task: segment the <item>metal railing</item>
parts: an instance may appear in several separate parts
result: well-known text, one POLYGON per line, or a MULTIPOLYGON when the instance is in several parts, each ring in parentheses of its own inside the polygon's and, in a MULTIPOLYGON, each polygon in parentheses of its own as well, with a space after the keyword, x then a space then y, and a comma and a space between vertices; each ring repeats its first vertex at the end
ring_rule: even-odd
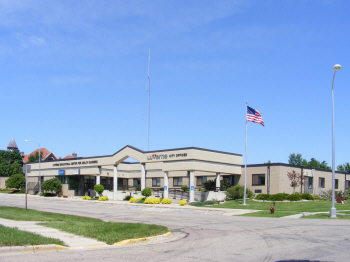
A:
POLYGON ((321 197, 326 198, 329 202, 332 198, 332 196, 326 192, 326 190, 322 188, 318 187, 319 188, 313 188, 315 189, 315 193, 321 197))

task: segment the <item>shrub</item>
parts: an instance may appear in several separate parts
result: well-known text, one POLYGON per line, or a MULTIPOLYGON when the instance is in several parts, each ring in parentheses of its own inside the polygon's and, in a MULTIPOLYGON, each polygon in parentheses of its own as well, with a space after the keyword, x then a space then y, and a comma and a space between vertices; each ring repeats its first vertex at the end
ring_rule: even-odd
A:
POLYGON ((94 190, 100 195, 102 194, 104 190, 104 186, 100 184, 98 184, 94 186, 94 190))
POLYGON ((145 197, 141 197, 137 199, 135 203, 144 203, 145 199, 145 197))
POLYGON ((189 191, 189 187, 187 185, 183 185, 182 187, 181 185, 181 190, 184 192, 188 192, 189 191))
POLYGON ((124 200, 129 201, 132 197, 133 196, 127 195, 126 195, 124 199, 124 200))
POLYGON ((170 204, 173 202, 169 199, 167 198, 163 198, 165 199, 162 199, 161 203, 164 204, 170 204))
POLYGON ((106 196, 102 196, 97 199, 100 201, 107 201, 108 199, 108 197, 106 196))
POLYGON ((140 191, 141 189, 141 185, 137 185, 135 189, 136 191, 140 191))
POLYGON ((129 200, 130 203, 135 203, 136 202, 136 198, 131 197, 129 200))
POLYGON ((337 196, 335 200, 336 200, 337 203, 343 203, 341 202, 348 199, 342 196, 337 196))
POLYGON ((153 191, 149 188, 144 188, 141 192, 142 195, 147 198, 147 197, 151 196, 152 192, 153 191))
POLYGON ((314 195, 312 196, 314 200, 320 200, 321 198, 321 197, 317 195, 314 195))
POLYGON ((287 200, 292 201, 298 201, 302 200, 301 194, 292 194, 288 196, 287 199, 287 200))
POLYGON ((83 196, 83 198, 81 199, 86 200, 91 200, 91 197, 89 196, 83 196))
POLYGON ((308 193, 304 193, 302 194, 301 195, 302 199, 310 200, 314 200, 314 197, 308 193))
POLYGON ((185 200, 180 200, 179 205, 180 203, 180 207, 181 206, 187 205, 187 201, 185 200))
POLYGON ((255 199, 260 200, 270 200, 270 195, 268 194, 260 194, 258 195, 257 195, 255 199))
POLYGON ((202 183, 203 188, 204 187, 206 191, 209 191, 215 189, 216 185, 216 184, 215 180, 208 180, 202 183))
POLYGON ((201 207, 199 206, 204 206, 204 203, 202 202, 192 202, 188 205, 194 206, 201 207))
POLYGON ((205 201, 202 203, 205 205, 214 205, 218 203, 217 201, 209 200, 205 201))
POLYGON ((6 180, 6 183, 5 183, 7 187, 12 188, 21 189, 25 189, 25 176, 21 174, 15 174, 11 176, 6 180))
POLYGON ((287 199, 289 195, 284 193, 280 193, 272 195, 271 195, 269 199, 272 201, 283 201, 287 199))
POLYGON ((226 180, 222 180, 221 182, 220 180, 220 190, 225 191, 230 187, 230 185, 226 180))
POLYGON ((46 191, 55 192, 56 194, 61 191, 62 187, 62 183, 56 178, 51 178, 53 179, 45 180, 42 184, 42 189, 46 191))
MULTIPOLYGON (((226 198, 229 200, 242 199, 244 196, 244 186, 237 184, 237 185, 232 187, 228 189, 227 188, 226 194, 226 198)), ((254 197, 254 193, 248 188, 246 188, 246 194, 247 198, 252 198, 254 197)))
POLYGON ((156 198, 148 198, 144 200, 144 204, 159 204, 160 203, 160 199, 156 198))

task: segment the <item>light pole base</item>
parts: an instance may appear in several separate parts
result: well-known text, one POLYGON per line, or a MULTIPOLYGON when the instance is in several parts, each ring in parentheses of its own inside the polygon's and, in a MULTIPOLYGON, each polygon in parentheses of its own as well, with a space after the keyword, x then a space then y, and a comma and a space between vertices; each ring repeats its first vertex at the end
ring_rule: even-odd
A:
POLYGON ((336 214, 336 208, 330 208, 329 214, 330 218, 336 218, 337 217, 336 214))

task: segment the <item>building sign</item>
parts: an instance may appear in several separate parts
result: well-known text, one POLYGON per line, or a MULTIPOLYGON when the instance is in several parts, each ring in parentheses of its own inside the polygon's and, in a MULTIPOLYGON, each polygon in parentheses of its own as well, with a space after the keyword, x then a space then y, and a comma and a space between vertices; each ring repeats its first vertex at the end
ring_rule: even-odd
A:
POLYGON ((65 170, 59 170, 58 173, 58 175, 65 175, 65 170))
POLYGON ((80 173, 80 169, 74 169, 72 170, 73 174, 74 175, 79 175, 80 173))
POLYGON ((176 154, 171 154, 168 156, 167 154, 163 154, 157 155, 158 154, 153 154, 149 156, 147 156, 147 160, 161 160, 165 159, 163 160, 170 158, 180 158, 187 157, 187 153, 180 153, 176 154))
POLYGON ((80 161, 72 162, 58 163, 52 165, 54 166, 68 166, 83 165, 97 164, 99 162, 96 160, 92 160, 94 161, 80 161))

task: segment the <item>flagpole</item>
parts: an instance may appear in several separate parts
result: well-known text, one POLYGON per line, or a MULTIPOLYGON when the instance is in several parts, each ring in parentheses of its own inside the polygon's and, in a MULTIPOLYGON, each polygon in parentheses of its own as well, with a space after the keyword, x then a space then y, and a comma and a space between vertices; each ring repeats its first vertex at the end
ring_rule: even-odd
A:
POLYGON ((245 143, 245 167, 244 184, 244 201, 243 205, 246 205, 246 185, 247 169, 247 100, 246 103, 246 126, 245 143))

